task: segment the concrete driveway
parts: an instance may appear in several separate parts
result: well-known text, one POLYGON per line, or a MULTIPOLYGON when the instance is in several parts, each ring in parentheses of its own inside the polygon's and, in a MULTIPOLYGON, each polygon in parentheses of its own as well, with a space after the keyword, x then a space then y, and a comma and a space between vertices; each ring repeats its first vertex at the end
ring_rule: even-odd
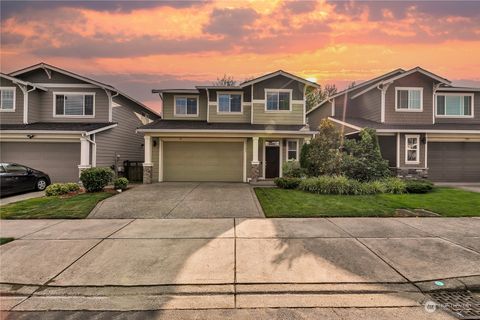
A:
POLYGON ((88 218, 115 219, 146 218, 217 218, 264 217, 263 213, 253 190, 250 185, 241 183, 193 183, 170 182, 145 185, 141 185, 104 201, 92 211, 88 218))
POLYGON ((273 219, 231 219, 111 219, 47 221, 37 220, 0 220, 0 235, 15 237, 15 241, 1 246, 0 303, 2 309, 21 311, 50 310, 120 310, 270 308, 406 307, 422 309, 428 292, 439 289, 476 290, 480 289, 480 218, 365 218, 273 219), (443 281, 444 286, 438 287, 437 280, 443 281))

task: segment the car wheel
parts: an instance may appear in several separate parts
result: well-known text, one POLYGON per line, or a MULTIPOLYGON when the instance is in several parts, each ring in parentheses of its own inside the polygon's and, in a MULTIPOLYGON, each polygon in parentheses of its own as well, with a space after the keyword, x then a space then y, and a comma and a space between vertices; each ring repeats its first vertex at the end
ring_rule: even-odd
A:
POLYGON ((37 180, 36 187, 37 190, 41 191, 45 190, 47 186, 47 182, 46 179, 41 178, 37 180))

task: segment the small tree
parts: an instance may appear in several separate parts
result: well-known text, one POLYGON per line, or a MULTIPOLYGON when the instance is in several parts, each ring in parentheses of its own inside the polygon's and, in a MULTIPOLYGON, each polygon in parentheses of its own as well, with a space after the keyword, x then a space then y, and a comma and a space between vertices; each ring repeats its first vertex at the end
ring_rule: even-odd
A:
POLYGON ((342 155, 340 151, 341 137, 340 133, 331 120, 323 119, 320 124, 319 129, 319 134, 311 141, 309 146, 304 149, 302 148, 302 155, 301 163, 309 176, 332 175, 340 173, 341 166, 340 166, 342 155))
POLYGON ((382 158, 376 133, 374 129, 366 128, 360 131, 360 140, 350 139, 346 139, 344 143, 344 149, 345 153, 342 162, 342 171, 347 177, 361 181, 369 181, 381 179, 389 176, 390 172, 388 166, 388 161, 382 158))
POLYGON ((218 86, 224 86, 228 87, 235 86, 236 84, 236 80, 234 80, 233 76, 230 76, 226 74, 224 74, 222 78, 218 78, 217 76, 217 80, 213 82, 213 85, 218 86))
POLYGON ((306 107, 307 111, 321 103, 324 100, 333 95, 337 92, 337 87, 333 84, 327 84, 322 91, 322 88, 307 87, 306 92, 305 99, 306 97, 306 107))

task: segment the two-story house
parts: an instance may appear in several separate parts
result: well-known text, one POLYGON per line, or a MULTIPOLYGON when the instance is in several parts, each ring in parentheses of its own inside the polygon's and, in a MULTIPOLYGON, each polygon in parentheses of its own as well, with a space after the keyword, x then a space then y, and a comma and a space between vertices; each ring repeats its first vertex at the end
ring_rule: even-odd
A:
POLYGON ((421 68, 417 67, 407 71, 399 69, 347 89, 330 97, 308 112, 307 117, 311 128, 316 130, 322 118, 328 118, 335 122, 347 136, 355 137, 361 129, 367 127, 376 129, 382 154, 399 176, 416 176, 427 177, 434 181, 467 182, 480 182, 480 88, 467 88, 453 86, 450 81, 421 68))
POLYGON ((135 132, 136 128, 160 117, 144 105, 111 86, 44 63, 40 63, 8 74, 0 74, 1 101, 0 106, 0 162, 10 162, 22 164, 48 173, 53 182, 77 182, 79 178, 79 171, 85 168, 99 166, 106 167, 115 166, 121 171, 124 160, 142 161, 144 152, 143 147, 144 138, 135 132))
POLYGON ((158 93, 163 102, 162 118, 142 127, 137 131, 144 133, 145 146, 144 183, 162 181, 232 181, 245 182, 282 176, 282 165, 285 161, 298 160, 301 146, 313 137, 314 132, 309 129, 305 116, 305 91, 308 86, 318 87, 317 84, 280 70, 242 83, 237 86, 198 86, 194 89, 174 89, 152 90, 158 93))

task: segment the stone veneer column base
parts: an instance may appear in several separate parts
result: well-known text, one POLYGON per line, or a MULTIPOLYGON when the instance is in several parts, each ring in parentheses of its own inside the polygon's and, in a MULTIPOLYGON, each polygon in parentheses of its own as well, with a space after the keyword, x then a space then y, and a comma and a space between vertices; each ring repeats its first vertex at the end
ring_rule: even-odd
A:
POLYGON ((253 182, 254 183, 258 181, 260 168, 260 164, 258 163, 252 163, 250 172, 251 182, 253 182))
POLYGON ((424 168, 395 168, 395 173, 397 177, 407 179, 427 179, 428 177, 428 169, 424 168))
POLYGON ((143 164, 143 184, 151 184, 152 182, 152 173, 153 165, 149 164, 143 164))

